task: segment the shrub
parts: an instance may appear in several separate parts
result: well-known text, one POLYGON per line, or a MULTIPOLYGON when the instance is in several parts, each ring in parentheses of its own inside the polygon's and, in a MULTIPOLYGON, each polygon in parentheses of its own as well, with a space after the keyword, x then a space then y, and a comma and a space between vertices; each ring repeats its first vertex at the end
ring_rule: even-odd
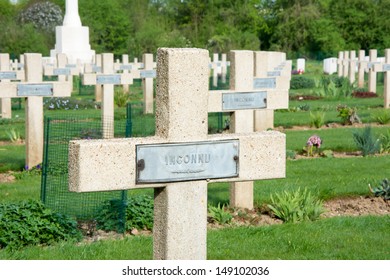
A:
POLYGON ((81 233, 77 228, 77 222, 66 216, 52 211, 44 206, 41 202, 30 200, 17 204, 13 203, 5 204, 0 204, 0 248, 6 248, 12 250, 19 249, 26 246, 33 245, 49 245, 61 241, 79 241, 82 237, 81 233))
POLYGON ((124 92, 122 88, 116 88, 115 91, 114 98, 115 104, 119 107, 125 107, 129 100, 129 94, 125 92, 124 92))
POLYGON ((357 109, 355 108, 351 108, 345 105, 340 105, 336 108, 339 113, 338 116, 339 117, 342 119, 342 124, 345 125, 351 125, 355 123, 361 123, 361 121, 357 113, 357 109))
POLYGON ((386 178, 387 179, 383 179, 382 182, 379 186, 380 187, 372 188, 370 184, 369 183, 369 188, 372 193, 377 197, 382 197, 385 201, 390 200, 390 183, 388 179, 386 178))
POLYGON ((35 3, 30 6, 25 10, 20 13, 19 17, 20 23, 32 23, 35 28, 47 31, 54 31, 55 27, 62 25, 63 18, 62 16, 62 12, 61 8, 57 5, 48 1, 44 2, 39 2, 35 3))
POLYGON ((380 150, 380 141, 373 136, 372 131, 370 126, 366 126, 363 130, 362 132, 357 131, 353 132, 353 139, 359 150, 361 150, 363 156, 371 155, 379 152, 380 150))
POLYGON ((383 134, 382 133, 379 137, 380 143, 380 153, 383 153, 390 152, 390 129, 386 131, 388 132, 383 134))
POLYGON ((325 115, 325 113, 321 112, 316 112, 315 114, 311 112, 310 113, 310 125, 311 127, 320 128, 324 125, 325 115))
POLYGON ((305 221, 314 221, 319 219, 324 210, 322 203, 322 201, 313 196, 306 188, 302 192, 299 187, 295 192, 290 192, 284 191, 284 192, 275 194, 275 198, 272 194, 271 197, 271 202, 268 206, 274 214, 274 215, 282 220, 287 223, 293 223, 305 221))
POLYGON ((390 111, 385 109, 378 112, 377 113, 372 115, 372 119, 382 125, 390 123, 390 111))
POLYGON ((313 156, 313 150, 315 147, 318 153, 321 146, 322 140, 319 136, 315 135, 314 135, 310 137, 309 138, 306 143, 306 149, 308 156, 313 156))
POLYGON ((290 88, 293 89, 298 89, 313 88, 315 87, 315 83, 314 79, 299 75, 300 76, 292 76, 290 83, 290 88))
POLYGON ((219 202, 217 207, 210 205, 208 207, 208 214, 212 220, 213 221, 220 224, 229 224, 231 221, 233 217, 229 212, 225 211, 224 206, 225 205, 220 205, 220 203, 219 202))
POLYGON ((135 228, 140 229, 146 229, 151 230, 153 227, 153 208, 154 202, 152 197, 145 195, 139 196, 129 197, 123 205, 122 201, 117 199, 106 201, 99 212, 99 214, 96 219, 97 223, 97 228, 108 231, 121 231, 121 228, 123 228, 121 213, 125 212, 125 223, 124 227, 125 231, 127 231, 135 228))

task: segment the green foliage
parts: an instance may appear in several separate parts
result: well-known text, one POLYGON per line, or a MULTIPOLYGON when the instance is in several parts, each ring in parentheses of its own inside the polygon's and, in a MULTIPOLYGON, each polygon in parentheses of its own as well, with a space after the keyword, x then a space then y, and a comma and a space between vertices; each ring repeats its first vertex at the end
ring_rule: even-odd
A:
POLYGON ((389 153, 390 151, 390 129, 388 129, 386 133, 384 133, 380 134, 379 138, 380 142, 380 153, 389 153))
POLYGON ((372 193, 377 197, 381 197, 385 200, 390 200, 390 183, 388 179, 386 178, 384 179, 383 179, 381 183, 378 187, 374 188, 371 187, 371 185, 369 185, 369 188, 372 193))
POLYGON ((296 191, 291 192, 285 191, 281 193, 276 193, 275 196, 271 194, 271 202, 268 206, 276 216, 282 220, 287 223, 295 223, 305 221, 314 221, 319 219, 321 214, 325 211, 322 205, 322 201, 313 196, 306 188, 302 192, 299 187, 296 191))
POLYGON ((357 108, 351 108, 346 105, 340 105, 336 108, 339 113, 338 116, 339 117, 342 119, 342 124, 347 125, 351 125, 355 123, 361 123, 361 121, 357 113, 357 108))
POLYGON ((18 204, 11 203, 7 204, 0 204, 0 248, 6 248, 12 250, 19 249, 23 247, 34 245, 50 245, 60 241, 76 241, 81 240, 81 234, 77 227, 77 223, 68 217, 52 211, 44 206, 41 202, 29 200, 18 204))
POLYGON ((7 136, 8 136, 10 141, 14 143, 17 143, 21 141, 21 137, 19 131, 18 131, 14 128, 12 128, 8 131, 6 131, 7 136))
POLYGON ((116 88, 115 90, 114 97, 114 101, 117 106, 121 108, 121 107, 125 107, 128 102, 130 101, 129 98, 129 93, 124 92, 123 89, 124 88, 116 88))
POLYGON ((311 112, 310 113, 310 125, 311 127, 320 128, 324 125, 325 115, 325 113, 321 112, 316 112, 315 114, 311 112))
POLYGON ((379 111, 372 115, 372 119, 382 125, 390 123, 390 110, 386 109, 379 111))
POLYGON ((290 88, 293 89, 300 89, 311 88, 315 87, 315 82, 313 78, 307 77, 303 75, 293 75, 290 82, 290 88))
POLYGON ((125 225, 124 227, 126 231, 136 228, 139 229, 146 229, 151 230, 153 227, 153 208, 154 202, 152 197, 145 195, 141 195, 139 196, 129 197, 124 206, 120 200, 111 200, 106 202, 103 206, 96 219, 97 223, 97 228, 109 231, 115 230, 116 231, 120 231, 121 227, 122 227, 121 222, 122 219, 121 214, 125 210, 125 225))
POLYGON ((379 152, 380 150, 380 140, 374 137, 370 126, 366 126, 362 132, 358 131, 354 131, 353 134, 353 139, 359 150, 361 150, 363 156, 372 155, 379 152))
POLYGON ((215 222, 221 224, 229 224, 231 221, 233 217, 229 212, 225 210, 225 206, 218 203, 218 205, 217 206, 209 205, 208 208, 208 215, 214 223, 215 222))

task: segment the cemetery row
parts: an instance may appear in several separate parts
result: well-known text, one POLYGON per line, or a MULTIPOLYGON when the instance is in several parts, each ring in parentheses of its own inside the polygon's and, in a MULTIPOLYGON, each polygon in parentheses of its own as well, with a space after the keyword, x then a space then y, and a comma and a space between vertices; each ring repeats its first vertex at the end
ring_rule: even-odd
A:
MULTIPOLYGON (((156 88, 156 136, 143 138, 112 139, 113 109, 113 86, 132 83, 132 70, 116 74, 112 54, 102 54, 101 73, 83 73, 83 83, 102 87, 102 121, 112 118, 104 127, 103 140, 77 141, 71 142, 69 153, 69 186, 71 190, 80 192, 128 189, 150 187, 156 188, 155 208, 157 217, 155 227, 155 258, 205 258, 207 198, 207 183, 213 181, 232 181, 232 203, 240 207, 253 208, 253 180, 285 177, 285 136, 278 132, 264 132, 266 120, 264 116, 271 115, 273 120, 273 109, 288 108, 288 94, 291 71, 291 62, 286 60, 285 54, 247 51, 231 51, 230 91, 209 91, 209 60, 207 51, 196 49, 159 49, 156 88), (231 134, 208 136, 207 119, 208 112, 230 112, 232 116, 231 134), (196 221, 193 228, 187 229, 189 221, 196 221), (179 214, 185 208, 198 210, 179 214), (185 235, 178 236, 184 229, 185 235)), ((27 165, 32 166, 41 163, 43 140, 43 119, 42 98, 49 96, 70 96, 72 90, 66 74, 60 73, 64 78, 54 82, 42 82, 43 63, 40 54, 25 54, 24 59, 25 80, 21 82, 8 77, 0 83, 2 98, 26 98, 26 132, 27 165)))
POLYGON ((384 73, 384 108, 390 108, 390 49, 385 49, 385 57, 377 57, 377 50, 373 49, 369 51, 369 56, 366 55, 364 50, 360 50, 356 56, 356 51, 340 51, 338 57, 339 58, 329 58, 324 60, 323 65, 324 74, 332 74, 337 72, 337 76, 348 78, 351 84, 357 83, 358 88, 364 88, 365 82, 365 73, 367 73, 368 79, 368 91, 375 93, 377 92, 377 73, 382 72, 384 73))

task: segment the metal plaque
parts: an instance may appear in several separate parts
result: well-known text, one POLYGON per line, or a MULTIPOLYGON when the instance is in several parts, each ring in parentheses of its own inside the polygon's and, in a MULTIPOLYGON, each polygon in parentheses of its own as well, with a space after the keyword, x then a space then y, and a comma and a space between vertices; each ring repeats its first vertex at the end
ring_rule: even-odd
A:
POLYGON ((224 178, 238 177, 239 173, 239 140, 224 140, 212 142, 210 141, 187 143, 150 145, 136 145, 136 183, 147 183, 174 182, 224 178))
POLYGON ((53 72, 54 75, 65 75, 69 76, 71 74, 71 70, 68 68, 56 68, 58 69, 54 69, 53 72))
POLYGON ((121 76, 116 74, 112 74, 114 75, 97 75, 96 82, 97 80, 97 84, 109 84, 120 85, 121 83, 121 76))
POLYGON ((263 91, 257 92, 244 92, 226 93, 222 93, 222 109, 227 111, 232 110, 258 109, 263 109, 267 107, 267 92, 263 91))
POLYGON ((140 77, 143 78, 156 78, 156 70, 144 70, 140 71, 140 77))
POLYGON ((53 94, 53 84, 47 83, 43 84, 18 84, 17 87, 17 96, 21 97, 38 96, 52 96, 53 94))
POLYGON ((75 64, 66 64, 65 67, 68 68, 75 68, 78 66, 75 64))
POLYGON ((254 87, 255 89, 272 88, 276 88, 276 78, 254 78, 254 87))
POLYGON ((272 77, 281 76, 281 72, 279 71, 269 71, 268 73, 267 71, 267 76, 272 77))
POLYGON ((132 70, 132 65, 128 64, 130 65, 120 65, 120 70, 132 70))
POLYGON ((390 71, 390 64, 384 64, 383 67, 383 71, 390 71))
POLYGON ((93 72, 97 73, 102 72, 102 67, 94 65, 93 67, 92 65, 92 72, 93 72))
POLYGON ((16 72, 0 72, 0 80, 12 80, 17 78, 17 76, 16 72))

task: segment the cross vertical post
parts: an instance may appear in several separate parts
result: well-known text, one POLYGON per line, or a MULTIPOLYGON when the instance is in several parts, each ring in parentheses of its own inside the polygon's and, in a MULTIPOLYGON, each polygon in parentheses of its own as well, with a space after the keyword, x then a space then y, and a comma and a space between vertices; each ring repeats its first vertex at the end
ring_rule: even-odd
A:
MULTIPOLYGON (((144 114, 153 114, 154 110, 153 93, 153 79, 154 81, 153 75, 145 75, 145 76, 142 81, 143 94, 144 104, 144 114)), ((153 73, 153 54, 144 54, 143 57, 144 69, 144 73, 153 73)))
MULTIPOLYGON (((390 107, 390 68, 385 72, 384 77, 384 108, 389 109, 390 107)), ((390 65, 390 49, 386 49, 385 52, 385 63, 390 65)))
POLYGON ((377 50, 375 49, 371 49, 369 52, 369 59, 370 65, 368 75, 368 91, 376 93, 377 74, 376 73, 374 70, 373 64, 377 62, 377 50))
POLYGON ((365 67, 362 63, 365 59, 365 50, 359 50, 358 59, 358 86, 359 88, 363 88, 364 86, 364 79, 365 67))
POLYGON ((350 51, 349 71, 349 80, 352 85, 355 81, 356 71, 356 51, 350 51))
MULTIPOLYGON (((12 118, 12 109, 11 98, 1 98, 1 92, 0 95, 0 117, 4 119, 8 119, 12 118)), ((10 61, 9 54, 0 54, 0 71, 2 72, 9 71, 10 69, 10 61)), ((9 79, 5 79, 0 77, 1 82, 9 82, 9 79)))

